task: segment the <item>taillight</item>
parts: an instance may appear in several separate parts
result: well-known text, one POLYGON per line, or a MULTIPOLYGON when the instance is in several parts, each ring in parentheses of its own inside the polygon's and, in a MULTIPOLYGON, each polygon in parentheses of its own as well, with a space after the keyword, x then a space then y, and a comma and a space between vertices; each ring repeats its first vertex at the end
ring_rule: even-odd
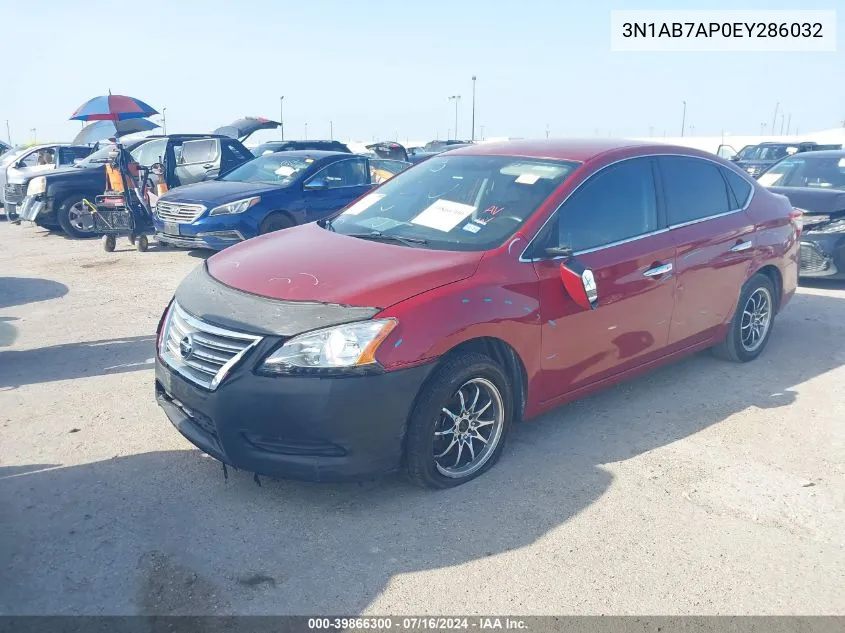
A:
POLYGON ((795 227, 796 231, 796 235, 800 236, 803 229, 803 216, 805 212, 801 209, 794 206, 788 216, 790 220, 795 227))

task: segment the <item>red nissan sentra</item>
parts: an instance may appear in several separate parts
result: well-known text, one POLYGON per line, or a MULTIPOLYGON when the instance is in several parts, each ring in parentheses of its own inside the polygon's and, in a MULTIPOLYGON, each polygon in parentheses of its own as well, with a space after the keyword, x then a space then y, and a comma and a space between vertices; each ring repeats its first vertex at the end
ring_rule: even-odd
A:
POLYGON ((800 218, 785 198, 769 192, 727 161, 689 148, 621 141, 523 141, 472 146, 435 156, 399 175, 333 217, 253 239, 214 255, 181 283, 159 326, 156 397, 177 429, 196 446, 226 464, 260 474, 320 481, 361 478, 400 469, 424 487, 450 487, 477 477, 496 462, 512 424, 656 366, 708 347, 734 362, 753 361, 766 346, 776 314, 793 295, 797 284, 800 218))

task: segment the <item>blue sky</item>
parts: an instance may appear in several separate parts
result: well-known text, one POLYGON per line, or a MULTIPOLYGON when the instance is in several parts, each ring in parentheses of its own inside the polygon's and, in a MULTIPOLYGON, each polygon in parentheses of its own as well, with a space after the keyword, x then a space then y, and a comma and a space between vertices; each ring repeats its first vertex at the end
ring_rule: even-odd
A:
MULTIPOLYGON (((609 2, 430 0, 424 2, 316 0, 309 2, 206 0, 119 2, 42 0, 4 3, 0 15, 6 63, 0 95, 0 138, 6 139, 5 120, 9 120, 14 142, 30 141, 33 127, 39 140, 69 140, 81 125, 66 119, 86 98, 109 92, 137 96, 158 109, 167 108, 168 132, 204 132, 244 115, 279 116, 279 95, 284 95, 286 138, 302 138, 307 121, 309 138, 328 138, 331 120, 336 138, 366 140, 374 138, 427 139, 454 134, 454 105, 447 96, 461 94, 458 136, 470 136, 472 75, 477 75, 476 130, 487 136, 543 137, 548 124, 551 136, 642 136, 680 133, 682 101, 687 100, 687 122, 697 134, 757 134, 763 121, 771 126, 776 101, 800 132, 840 126, 845 118, 845 11, 840 11, 836 53, 611 53, 609 29, 611 9, 668 9, 680 6, 672 2, 609 2)), ((837 2, 748 0, 733 9, 836 9, 837 2)), ((684 8, 718 9, 719 2, 686 2, 684 8)))

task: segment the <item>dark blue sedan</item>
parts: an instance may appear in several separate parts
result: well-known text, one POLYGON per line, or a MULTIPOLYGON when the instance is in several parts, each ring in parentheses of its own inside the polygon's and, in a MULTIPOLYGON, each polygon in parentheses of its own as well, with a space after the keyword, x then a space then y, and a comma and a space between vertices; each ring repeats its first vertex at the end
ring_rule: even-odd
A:
POLYGON ((258 235, 321 219, 340 209, 373 188, 372 167, 366 157, 337 152, 313 151, 290 151, 263 155, 244 164, 216 179, 179 187, 165 194, 158 200, 154 215, 156 238, 159 242, 181 247, 220 250, 230 245, 258 235))

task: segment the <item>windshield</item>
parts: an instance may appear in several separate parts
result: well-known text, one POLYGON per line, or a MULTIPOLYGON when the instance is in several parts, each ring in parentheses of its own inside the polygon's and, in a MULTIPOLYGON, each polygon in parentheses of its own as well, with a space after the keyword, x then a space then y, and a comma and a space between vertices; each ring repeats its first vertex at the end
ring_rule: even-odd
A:
POLYGON ((740 155, 740 160, 775 161, 795 153, 798 151, 798 147, 789 145, 769 145, 767 146, 760 146, 752 147, 742 151, 740 155))
POLYGON ((801 154, 784 160, 773 166, 757 179, 760 184, 767 187, 778 186, 793 187, 824 188, 845 190, 845 156, 821 157, 815 157, 805 154, 801 154))
POLYGON ((225 181, 266 183, 281 186, 288 186, 303 172, 309 168, 314 162, 313 158, 298 156, 287 156, 283 154, 266 154, 247 162, 219 179, 225 181))
POLYGON ((352 205, 326 227, 331 230, 360 237, 394 238, 399 244, 403 238, 412 244, 447 250, 487 250, 504 243, 572 172, 579 164, 573 162, 494 156, 453 156, 443 155, 434 157, 395 176, 377 190, 352 205))
POLYGON ((75 166, 82 168, 102 164, 108 162, 109 153, 113 150, 114 146, 113 144, 106 144, 99 149, 75 164, 75 166))

